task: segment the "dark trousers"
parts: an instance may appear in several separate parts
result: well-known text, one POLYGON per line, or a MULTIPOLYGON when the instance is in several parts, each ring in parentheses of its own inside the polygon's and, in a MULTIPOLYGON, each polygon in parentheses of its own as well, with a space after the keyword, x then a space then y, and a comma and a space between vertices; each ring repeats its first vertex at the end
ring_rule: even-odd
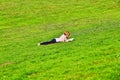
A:
POLYGON ((45 42, 40 43, 40 45, 48 45, 49 44, 56 43, 56 39, 52 39, 51 41, 45 42))

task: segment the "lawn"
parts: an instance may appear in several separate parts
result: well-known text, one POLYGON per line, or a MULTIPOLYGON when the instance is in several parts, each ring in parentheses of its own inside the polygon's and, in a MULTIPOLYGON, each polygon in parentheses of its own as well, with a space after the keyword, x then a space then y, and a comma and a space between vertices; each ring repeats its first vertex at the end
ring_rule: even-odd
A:
POLYGON ((0 0, 0 80, 120 80, 120 1, 118 0, 60 0, 5 0, 0 0), (71 31, 71 37, 75 38, 75 41, 66 43, 58 43, 45 46, 37 46, 38 41, 39 42, 51 40, 52 38, 59 37, 65 31, 71 31))

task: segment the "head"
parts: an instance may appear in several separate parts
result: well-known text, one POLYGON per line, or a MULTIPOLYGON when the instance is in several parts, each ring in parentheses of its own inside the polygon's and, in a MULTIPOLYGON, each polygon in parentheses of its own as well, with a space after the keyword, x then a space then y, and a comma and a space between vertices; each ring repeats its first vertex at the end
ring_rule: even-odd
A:
POLYGON ((65 30, 64 35, 68 38, 70 36, 70 32, 66 31, 65 30))

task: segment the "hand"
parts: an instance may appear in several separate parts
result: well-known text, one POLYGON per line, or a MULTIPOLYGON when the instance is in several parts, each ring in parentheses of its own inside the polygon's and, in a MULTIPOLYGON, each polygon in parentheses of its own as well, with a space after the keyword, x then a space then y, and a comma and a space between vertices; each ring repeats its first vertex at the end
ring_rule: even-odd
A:
POLYGON ((71 38, 66 41, 68 42, 75 40, 73 39, 75 38, 71 38))

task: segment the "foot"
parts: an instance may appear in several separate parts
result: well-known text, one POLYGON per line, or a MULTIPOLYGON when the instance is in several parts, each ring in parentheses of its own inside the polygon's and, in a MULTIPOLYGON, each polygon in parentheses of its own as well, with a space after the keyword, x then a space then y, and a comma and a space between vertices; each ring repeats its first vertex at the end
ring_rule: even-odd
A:
POLYGON ((40 46, 40 43, 38 43, 37 46, 40 46))

